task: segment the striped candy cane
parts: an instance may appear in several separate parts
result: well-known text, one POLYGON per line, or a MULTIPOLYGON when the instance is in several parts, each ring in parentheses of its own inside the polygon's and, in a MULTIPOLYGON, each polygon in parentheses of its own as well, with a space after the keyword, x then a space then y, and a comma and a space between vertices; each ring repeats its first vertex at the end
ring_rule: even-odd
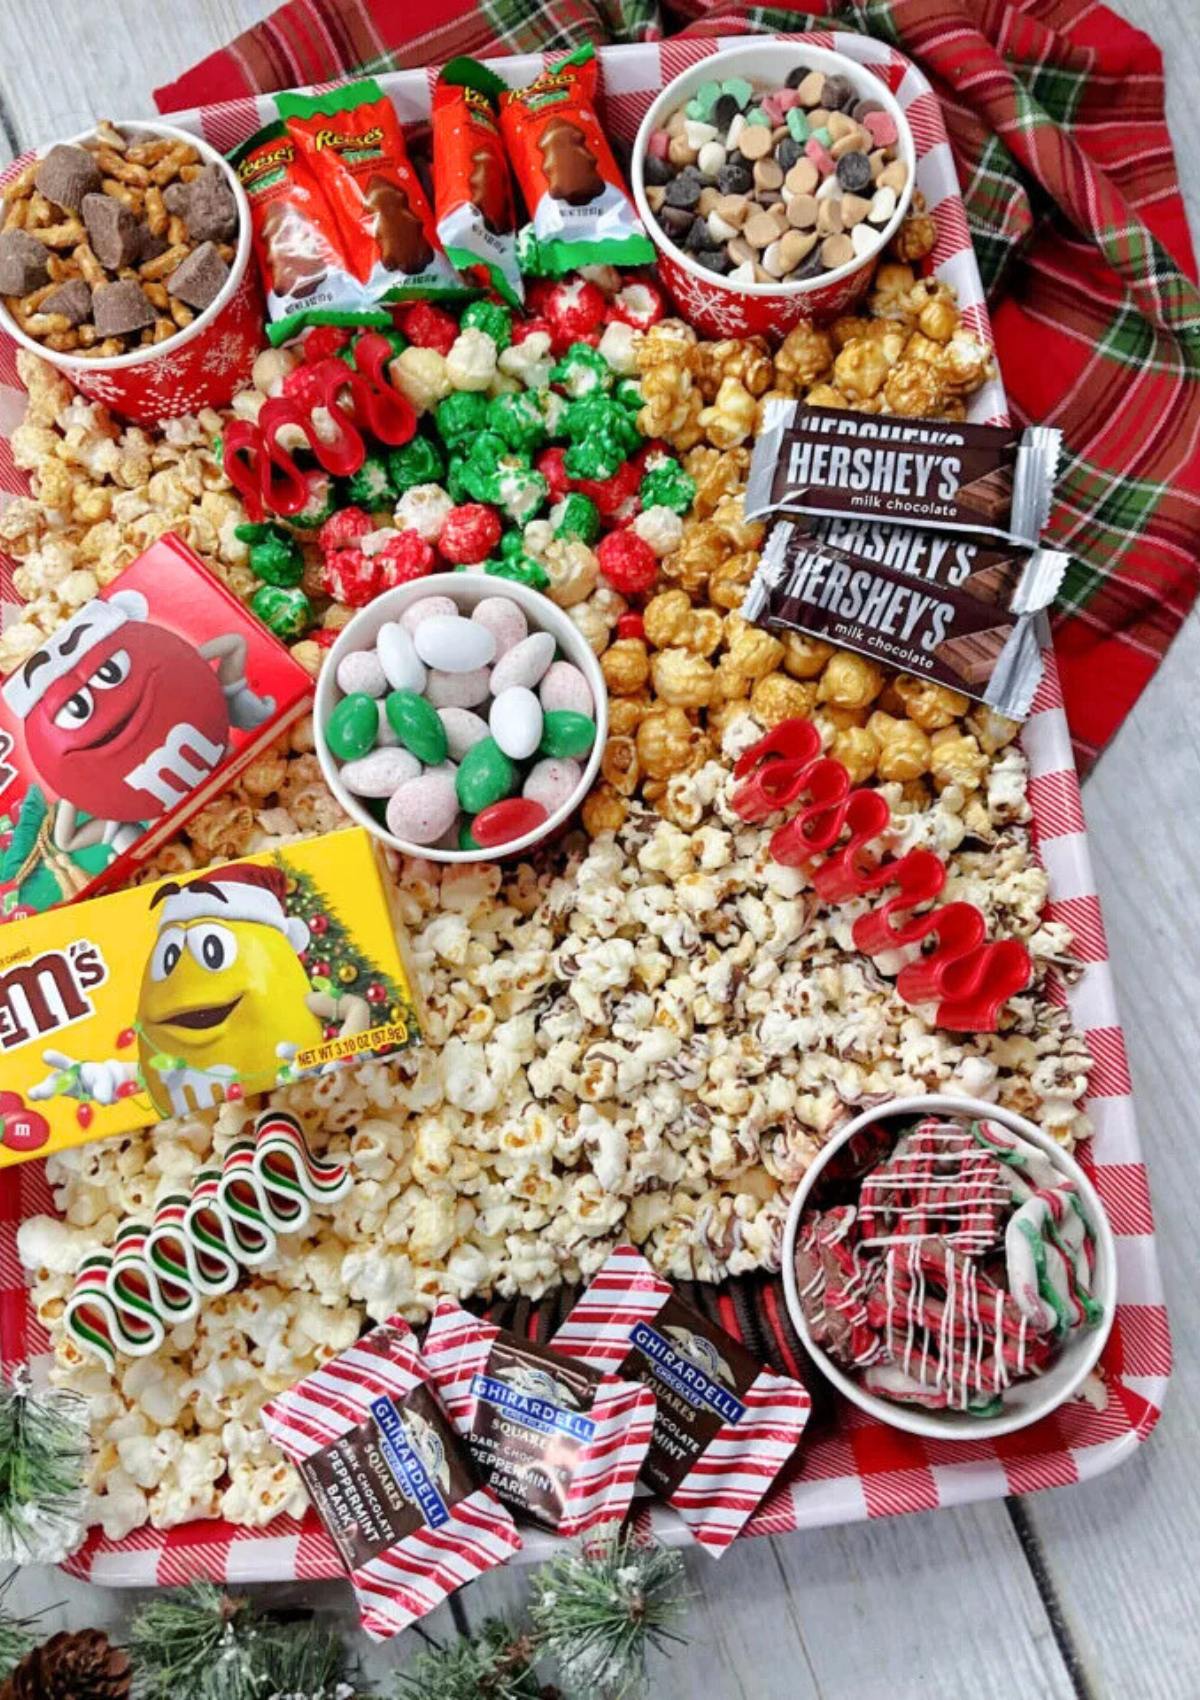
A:
POLYGON ((108 1277, 114 1260, 107 1252, 98 1252, 84 1259, 77 1274, 75 1285, 65 1305, 64 1321, 67 1332, 79 1347, 97 1357, 112 1371, 116 1367, 118 1328, 116 1312, 108 1292, 108 1277))
POLYGON ((131 1356, 149 1356, 160 1348, 165 1337, 160 1297, 151 1267, 145 1253, 147 1230, 144 1224, 127 1221, 118 1228, 111 1267, 108 1273, 108 1290, 115 1314, 121 1350, 131 1356))
POLYGON ((162 1306, 173 1322, 189 1320, 198 1313, 201 1282, 196 1252, 185 1230, 186 1215, 189 1202, 187 1194, 173 1194, 159 1201, 152 1227, 146 1238, 145 1252, 156 1280, 162 1306))

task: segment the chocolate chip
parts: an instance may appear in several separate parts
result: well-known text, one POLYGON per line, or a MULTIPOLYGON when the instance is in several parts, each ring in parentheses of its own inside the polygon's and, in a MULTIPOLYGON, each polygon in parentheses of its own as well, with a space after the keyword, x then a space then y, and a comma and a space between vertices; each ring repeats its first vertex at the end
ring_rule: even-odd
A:
POLYGON ((92 289, 83 278, 78 277, 67 280, 43 299, 39 308, 40 313, 61 315, 67 318, 73 328, 92 319, 92 289))
POLYGON ((870 163, 866 154, 859 152, 847 152, 837 161, 836 174, 838 182, 846 193, 859 194, 873 182, 870 163))
POLYGON ((716 186, 721 194, 748 194, 753 188, 753 174, 749 163, 739 155, 733 155, 717 173, 716 186))
POLYGON ((239 209, 223 169, 214 163, 206 167, 187 186, 180 215, 184 219, 190 240, 198 244, 208 241, 231 241, 237 230, 239 209))
POLYGON ((856 92, 849 80, 842 75, 826 76, 821 104, 828 110, 841 110, 854 103, 857 98, 856 92))
POLYGON ((691 209, 697 205, 704 185, 700 177, 683 172, 670 183, 665 192, 665 205, 672 208, 691 209))
POLYGON ((880 102, 869 99, 858 100, 851 112, 851 116, 859 123, 870 113, 885 111, 884 106, 880 102))
POLYGON ((111 273, 132 264, 140 252, 140 239, 137 219, 131 209, 122 202, 102 193, 89 193, 83 198, 82 211, 91 247, 101 265, 111 273))
POLYGON ((803 147, 790 135, 785 137, 777 144, 774 155, 775 159, 785 173, 804 155, 803 147))
POLYGON ((722 132, 726 131, 740 109, 736 98, 729 94, 722 94, 715 104, 710 121, 722 132))
POLYGON ((705 249, 698 251, 695 255, 697 263, 708 269, 717 273, 726 273, 730 268, 730 258, 724 249, 705 249))
POLYGON ((673 180, 674 171, 669 161, 648 153, 643 162, 643 179, 646 186, 664 186, 673 180))
POLYGON ((102 181, 101 173, 92 155, 82 147, 66 144, 55 144, 38 166, 34 181, 39 192, 57 206, 76 212, 80 210, 84 196, 100 190, 102 181))
POLYGON ((25 231, 17 229, 0 234, 0 294, 24 296, 48 281, 47 247, 25 231))
POLYGON ((806 258, 801 261, 789 275, 789 281, 793 281, 810 278, 823 272, 827 269, 822 258, 821 245, 813 248, 806 258))
POLYGON ((169 293, 197 311, 202 311, 211 305, 228 279, 229 269, 213 242, 206 242, 193 251, 167 279, 166 284, 169 293))
POLYGON ((809 74, 808 66, 800 65, 788 73, 785 82, 786 88, 796 88, 809 74))
POLYGON ((673 240, 677 242, 687 234, 694 221, 694 214, 687 209, 664 205, 659 214, 659 222, 665 233, 673 240))
POLYGON ((154 323, 155 313, 154 308, 135 279, 124 279, 99 285, 95 288, 92 299, 93 321, 97 332, 101 337, 122 336, 145 329, 154 323))
POLYGON ((707 220, 701 217, 696 217, 689 229, 683 245, 686 251, 697 254, 702 250, 711 248, 713 240, 708 231, 707 220))

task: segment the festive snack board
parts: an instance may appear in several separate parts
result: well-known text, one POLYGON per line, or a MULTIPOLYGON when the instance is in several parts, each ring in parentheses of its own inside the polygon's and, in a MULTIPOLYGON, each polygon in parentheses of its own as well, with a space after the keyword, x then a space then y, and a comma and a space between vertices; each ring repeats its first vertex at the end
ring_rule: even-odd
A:
MULTIPOLYGON (((173 1357, 129 1370, 118 1389, 72 1371, 111 1411, 100 1459, 109 1476, 108 1537, 94 1535, 71 1567, 102 1582, 166 1582, 203 1571, 232 1580, 341 1574, 339 1560, 288 1471, 260 1442, 246 1381, 290 1388, 325 1356, 354 1342, 362 1315, 430 1314, 447 1285, 538 1297, 562 1274, 587 1282, 616 1238, 633 1234, 660 1275, 709 1281, 771 1265, 787 1181, 852 1094, 915 1091, 931 1077, 1026 1105, 1068 1145, 1083 1131, 1076 1107, 1085 1090, 1095 1138, 1081 1149, 1120 1236, 1122 1301, 1095 1395, 999 1446, 916 1442, 843 1409, 834 1428, 814 1424, 794 1465, 744 1527, 763 1534, 1052 1485, 1108 1469, 1154 1427, 1169 1366, 1169 1343, 1106 955, 1051 655, 1018 749, 988 713, 914 679, 903 692, 867 661, 809 640, 776 641, 736 615, 762 536, 736 509, 760 397, 772 383, 815 404, 881 395, 892 410, 1002 422, 1004 392, 986 364, 987 318, 935 98, 910 66, 874 41, 823 35, 812 39, 880 67, 915 129, 924 198, 905 255, 877 279, 869 318, 791 335, 773 357, 747 343, 702 344, 668 324, 638 348, 643 427, 686 458, 697 497, 651 602, 632 617, 608 588, 581 601, 575 620, 600 654, 614 712, 601 784, 583 810, 592 848, 557 879, 410 866, 400 885, 433 1010, 429 1069, 399 1086, 365 1069, 351 1090, 321 1082, 287 1094, 307 1125, 356 1129, 351 1148, 371 1187, 333 1211, 333 1241, 306 1249, 303 1286, 291 1287, 278 1263, 265 1290, 214 1303, 186 1372, 173 1357), (1038 977, 1018 1034, 966 1047, 899 1013, 866 970, 847 962, 837 919, 816 919, 784 871, 763 886, 765 832, 731 815, 722 762, 779 719, 816 714, 859 781, 875 776, 901 811, 895 847, 911 826, 945 848, 953 881, 1030 940, 1038 977), (750 962, 765 940, 807 939, 806 982, 823 988, 808 1014, 788 1011, 785 986, 754 988, 741 964, 721 959, 733 912, 750 962), (646 927, 679 948, 693 935, 714 953, 714 976, 647 999, 632 977, 646 927), (502 1119, 515 1078, 540 1082, 558 1103, 574 1102, 582 1134, 569 1183, 545 1171, 558 1142, 550 1117, 525 1097, 520 1124, 502 1119), (651 1128, 608 1125, 591 1102, 636 1091, 669 1058, 672 1101, 651 1128), (781 996, 777 1078, 791 1121, 761 1119, 769 1088, 743 1076, 781 996), (571 984, 540 1011, 541 1029, 578 1062, 570 1081, 521 1028, 530 998, 549 983, 551 958, 571 984), (418 1134, 400 1179, 387 1147, 390 1114, 441 1102, 439 1136, 418 1134), (721 1052, 706 1069, 688 1011, 721 1023, 721 1052), (898 358, 886 339, 938 341, 937 362, 898 358), (917 286, 905 262, 931 250, 937 280, 917 286), (466 942, 502 891, 502 915, 475 947, 466 942), (244 1373, 229 1367, 229 1335, 253 1342, 244 1373), (385 1219, 407 1247, 402 1257, 378 1256, 385 1219), (193 1385, 196 1430, 177 1433, 187 1385, 193 1385), (1061 980, 1050 965, 1074 934, 1075 963, 1061 980), (1022 829, 1030 810, 1052 897, 1022 829), (849 1020, 862 1026, 862 1047, 833 1051, 849 1020), (664 1030, 639 1040, 648 1001, 664 1030), (224 1426, 239 1452, 230 1459, 212 1431, 224 1426), (738 1126, 754 1141, 753 1155, 731 1144, 738 1126), (195 1521, 218 1503, 227 1522, 195 1521), (747 704, 757 723, 737 742, 747 704), (497 1259, 496 1231, 514 1247, 497 1259), (461 1210, 475 1225, 458 1240, 461 1210)), ((9 1362, 39 1354, 61 1329, 62 1275, 108 1189, 134 1201, 156 1191, 155 1172, 110 1173, 99 1146, 59 1183, 69 1220, 56 1226, 41 1165, 27 1165, 0 1199, 40 1273, 32 1299, 13 1272, 2 1345, 9 1362)), ((232 811, 195 820, 179 853, 207 858, 258 820, 283 831, 329 825, 302 745, 240 787, 232 811)), ((608 133, 628 142, 654 91, 719 43, 691 41, 603 51, 608 133)), ((246 101, 190 120, 227 149, 270 114, 246 101)), ((183 1125, 159 1136, 154 1162, 189 1169, 209 1130, 183 1125)), ((384 79, 405 122, 427 115, 432 72, 384 79)), ((183 524, 216 534, 234 510, 176 491, 183 524)), ((39 547, 36 517, 22 512, 9 529, 26 564, 39 547)), ((22 584, 35 621, 56 607, 27 563, 22 584)), ((659 1508, 641 1514, 665 1540, 683 1539, 682 1525, 659 1508)), ((34 383, 40 430, 59 431, 57 403, 34 383)), ((514 86, 537 75, 537 60, 497 63, 514 86)), ((543 1557, 552 1538, 525 1531, 524 1556, 543 1557)), ((756 1324, 722 1299, 740 1333, 756 1324)), ((40 470, 44 461, 27 435, 20 450, 40 470)), ((295 651, 315 665, 320 645, 302 641, 295 651)), ((244 594, 256 581, 233 556, 244 594)), ((222 1146, 241 1124, 226 1116, 222 1146)))

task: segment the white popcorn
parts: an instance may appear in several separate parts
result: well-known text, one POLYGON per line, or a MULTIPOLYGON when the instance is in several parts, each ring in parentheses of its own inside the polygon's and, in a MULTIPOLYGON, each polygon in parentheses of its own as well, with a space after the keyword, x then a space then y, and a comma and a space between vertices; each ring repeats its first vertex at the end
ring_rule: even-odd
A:
POLYGON ((672 509, 662 504, 643 509, 634 520, 632 530, 650 546, 657 557, 662 558, 679 549, 683 536, 683 518, 672 509))
POLYGON ((416 485, 405 491, 398 500, 393 514, 397 528, 415 530, 426 542, 436 542, 448 513, 454 505, 448 493, 438 483, 416 485))
POLYGON ((517 379, 528 389, 546 390, 549 386, 551 369, 555 363, 550 351, 551 339, 549 333, 540 330, 532 332, 519 343, 514 343, 500 353, 498 363, 501 371, 517 379))
POLYGON ((634 348, 635 333, 632 326, 618 320, 613 320, 605 328, 598 345, 598 351, 613 372, 620 377, 635 375, 637 369, 634 348))
POLYGON ((446 357, 446 373, 453 388, 457 390, 478 391, 487 389, 497 369, 497 351, 495 341, 486 333, 472 326, 459 332, 446 357))

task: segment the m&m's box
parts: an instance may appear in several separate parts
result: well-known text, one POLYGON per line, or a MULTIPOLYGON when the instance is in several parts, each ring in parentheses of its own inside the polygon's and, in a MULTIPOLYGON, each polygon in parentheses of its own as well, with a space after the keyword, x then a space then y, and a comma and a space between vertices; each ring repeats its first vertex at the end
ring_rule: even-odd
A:
POLYGON ((19 665, 0 685, 0 922, 117 886, 309 707, 313 685, 305 670, 181 540, 169 534, 148 549, 19 665))
POLYGON ((420 1017, 384 853, 362 828, 353 828, 24 918, 0 930, 0 1166, 218 1106, 322 1071, 392 1054, 420 1040, 420 1017))

